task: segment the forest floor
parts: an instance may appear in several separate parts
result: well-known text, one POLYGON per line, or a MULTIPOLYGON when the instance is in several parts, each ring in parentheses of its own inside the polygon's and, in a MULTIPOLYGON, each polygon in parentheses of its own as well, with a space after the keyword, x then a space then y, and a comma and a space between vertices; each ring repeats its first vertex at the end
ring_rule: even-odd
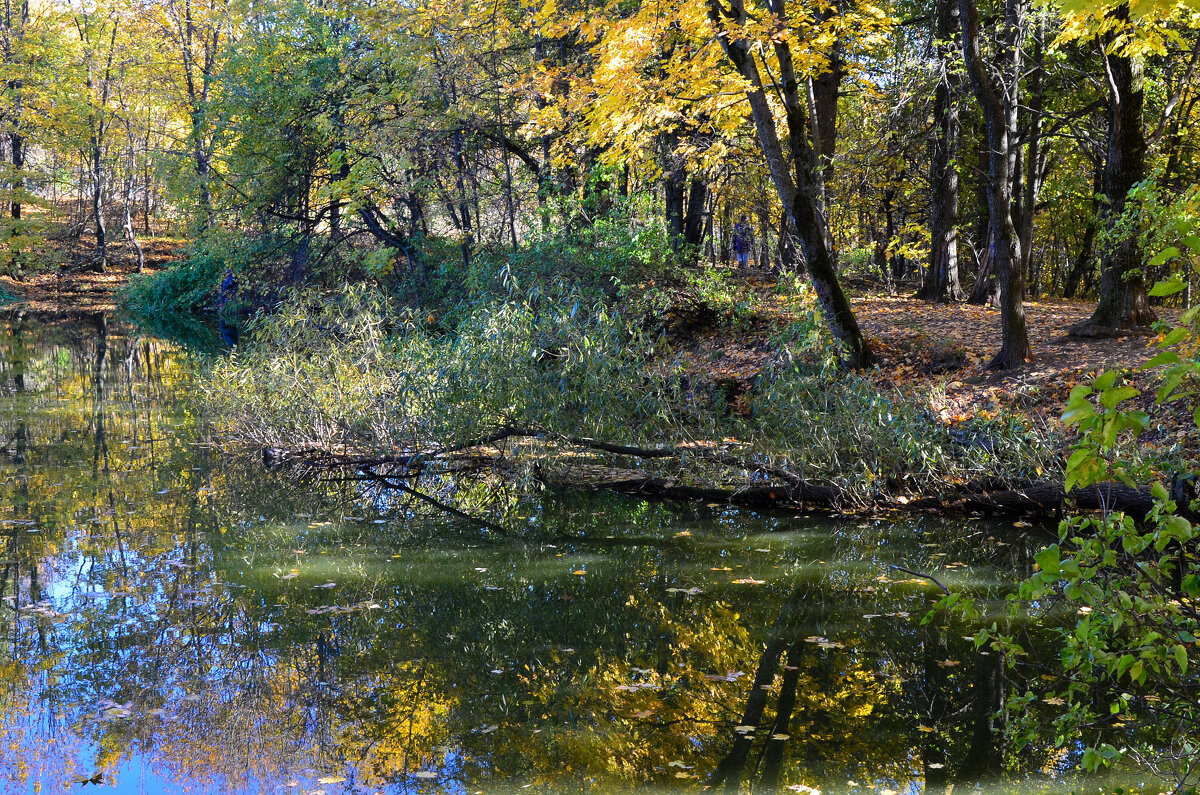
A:
MULTIPOLYGON (((879 362, 870 377, 883 389, 894 389, 922 398, 943 421, 951 424, 1010 413, 1022 415, 1041 428, 1056 427, 1071 388, 1108 369, 1117 369, 1144 393, 1138 400, 1148 409, 1154 404, 1154 375, 1137 369, 1155 354, 1158 335, 1136 334, 1103 338, 1078 338, 1068 335, 1069 327, 1091 316, 1095 302, 1055 299, 1028 300, 1024 303, 1032 354, 1029 364, 1017 371, 1000 373, 985 370, 1001 343, 999 310, 962 303, 936 304, 913 298, 914 284, 892 296, 880 287, 860 282, 852 286, 852 301, 857 318, 879 362)), ((755 311, 747 328, 732 330, 726 325, 677 335, 675 348, 688 369, 707 372, 719 382, 738 385, 731 390, 734 395, 747 388, 774 356, 770 338, 796 319, 785 296, 776 294, 774 277, 765 271, 735 270, 730 273, 755 311)), ((1160 407, 1152 412, 1155 422, 1144 438, 1148 444, 1196 442, 1197 430, 1188 411, 1168 411, 1160 407)), ((1159 310, 1165 321, 1176 320, 1178 311, 1159 310)))
MULTIPOLYGON (((78 240, 52 240, 46 258, 52 264, 20 279, 0 275, 0 294, 7 293, 29 311, 76 315, 115 311, 116 307, 116 293, 136 271, 136 259, 128 246, 113 246, 105 273, 98 273, 92 266, 93 243, 89 236, 78 240)), ((145 257, 146 272, 158 270, 177 258, 184 241, 174 238, 139 238, 145 257)))

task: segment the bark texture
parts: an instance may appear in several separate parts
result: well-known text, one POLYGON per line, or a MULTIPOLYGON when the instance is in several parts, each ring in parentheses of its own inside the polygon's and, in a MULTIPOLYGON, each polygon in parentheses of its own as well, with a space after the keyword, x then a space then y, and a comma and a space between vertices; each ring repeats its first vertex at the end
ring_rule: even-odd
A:
POLYGON ((1026 13, 1023 0, 1007 0, 994 63, 985 63, 981 51, 979 14, 976 0, 958 0, 966 71, 983 113, 988 149, 988 195, 990 255, 1000 286, 1002 337, 1001 348, 990 362, 989 369, 1018 369, 1029 359, 1030 351, 1023 305, 1025 282, 1020 240, 1012 218, 1013 186, 1017 147, 1015 139, 1022 62, 1021 53, 1026 13))
MULTIPOLYGON (((1137 225, 1128 223, 1127 210, 1131 209, 1127 196, 1131 188, 1145 177, 1146 140, 1143 125, 1144 94, 1141 76, 1133 58, 1119 54, 1106 54, 1104 59, 1109 91, 1109 126, 1107 136, 1107 152, 1103 178, 1103 193, 1107 200, 1102 209, 1102 221, 1108 233, 1108 243, 1101 251, 1101 280, 1098 306, 1090 319, 1072 328, 1069 333, 1079 336, 1106 336, 1126 331, 1148 329, 1158 318, 1149 304, 1144 278, 1141 272, 1142 262, 1137 225)), ((1121 5, 1112 13, 1121 23, 1129 19, 1129 5, 1121 5)))
MULTIPOLYGON (((726 55, 749 85, 747 96, 760 145, 776 190, 799 239, 810 279, 827 323, 842 349, 842 362, 847 368, 860 369, 870 365, 872 357, 848 299, 837 278, 833 254, 829 241, 817 171, 818 165, 805 109, 810 103, 797 77, 789 44, 782 39, 773 45, 779 69, 777 88, 784 105, 788 149, 785 151, 750 41, 732 36, 726 31, 727 21, 744 26, 748 18, 743 0, 733 0, 728 8, 719 0, 707 0, 709 16, 726 55)), ((785 17, 783 0, 768 0, 767 10, 782 23, 785 17)))
POLYGON ((955 163, 960 135, 958 100, 961 87, 954 65, 954 42, 959 24, 956 0, 938 0, 936 34, 940 74, 934 101, 934 137, 932 142, 930 178, 931 194, 930 229, 931 233, 930 262, 918 297, 935 302, 961 301, 965 298, 959 277, 958 250, 958 225, 959 182, 955 163))

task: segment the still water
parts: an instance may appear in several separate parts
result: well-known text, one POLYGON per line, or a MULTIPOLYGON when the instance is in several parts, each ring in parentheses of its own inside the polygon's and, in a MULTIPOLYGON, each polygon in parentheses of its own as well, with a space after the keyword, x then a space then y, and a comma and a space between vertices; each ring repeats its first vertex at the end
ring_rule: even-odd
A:
MULTIPOLYGON (((1011 680, 968 639, 973 626, 921 626, 937 587, 891 566, 933 573, 949 586, 1000 599, 1012 578, 1027 572, 1046 537, 1009 523, 829 518, 579 494, 499 495, 520 529, 508 537, 363 483, 306 480, 210 449, 192 403, 191 352, 100 316, 72 320, 8 313, 0 325, 0 793, 59 792, 97 786, 121 792, 426 793, 720 790, 727 792, 913 792, 925 789, 1070 789, 1074 757, 1034 746, 1018 757, 1005 750, 996 709, 1011 680)), ((427 483, 445 501, 469 504, 483 484, 427 483)))

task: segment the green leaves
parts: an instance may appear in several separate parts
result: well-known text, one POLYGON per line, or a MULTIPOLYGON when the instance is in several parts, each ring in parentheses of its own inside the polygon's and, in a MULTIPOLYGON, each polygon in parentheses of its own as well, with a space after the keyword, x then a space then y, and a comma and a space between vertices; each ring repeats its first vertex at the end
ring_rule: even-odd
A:
POLYGON ((1147 263, 1149 267, 1157 267, 1173 259, 1180 257, 1182 252, 1177 248, 1172 246, 1165 249, 1155 256, 1147 263))
POLYGON ((1185 282, 1177 276, 1171 276, 1169 280, 1159 282, 1150 289, 1150 294, 1155 298, 1164 298, 1177 293, 1182 293, 1187 287, 1187 282, 1185 282))
POLYGON ((1121 435, 1127 432, 1134 437, 1147 427, 1149 418, 1145 411, 1122 409, 1121 404, 1138 396, 1142 393, 1131 385, 1118 383, 1118 374, 1111 370, 1097 376, 1092 386, 1078 385, 1073 388, 1061 418, 1064 424, 1079 426, 1081 436, 1067 462, 1065 480, 1065 488, 1068 493, 1075 487, 1084 487, 1114 477, 1129 483, 1129 476, 1123 467, 1111 468, 1103 454, 1113 449, 1121 435))
POLYGON ((1035 555, 1034 559, 1041 571, 1049 575, 1057 577, 1060 572, 1061 561, 1059 546, 1056 544, 1048 547, 1035 555))

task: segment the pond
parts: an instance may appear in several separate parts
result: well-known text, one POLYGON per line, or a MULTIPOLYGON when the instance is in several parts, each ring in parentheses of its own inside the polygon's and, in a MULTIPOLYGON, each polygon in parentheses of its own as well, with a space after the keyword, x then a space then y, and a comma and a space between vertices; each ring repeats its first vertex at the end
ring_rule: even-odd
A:
MULTIPOLYGON (((966 788, 1055 791, 1072 787, 1076 755, 1034 745, 1017 755, 1007 749, 996 711, 1006 689, 1021 686, 971 640, 974 627, 921 625, 939 588, 902 567, 1000 601, 1013 579, 1028 572, 1045 533, 1009 522, 809 516, 588 494, 496 494, 496 484, 440 481, 427 486, 448 501, 505 500, 521 532, 501 535, 423 502, 353 480, 305 479, 213 450, 193 406, 192 353, 101 316, 70 319, 9 313, 0 326, 0 793, 56 792, 96 785, 127 792, 595 792, 718 789, 728 792, 904 792, 966 788)), ((1132 773, 1123 785, 1154 788, 1132 773)))

